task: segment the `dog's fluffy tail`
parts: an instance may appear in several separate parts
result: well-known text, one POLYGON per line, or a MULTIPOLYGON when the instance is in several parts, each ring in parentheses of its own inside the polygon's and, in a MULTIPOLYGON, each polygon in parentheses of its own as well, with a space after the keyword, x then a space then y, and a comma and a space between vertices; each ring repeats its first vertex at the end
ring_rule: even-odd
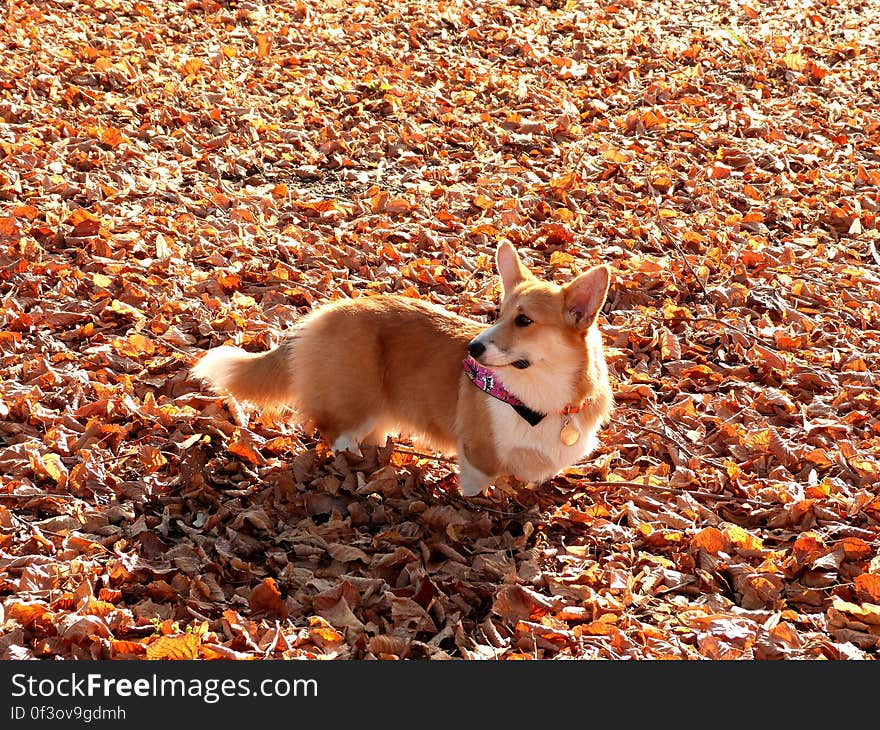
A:
POLYGON ((221 346, 209 350, 192 369, 193 376, 206 380, 215 391, 231 395, 237 400, 246 401, 262 408, 271 409, 295 405, 294 385, 290 352, 293 340, 289 337, 274 349, 261 353, 251 353, 237 347, 221 346))

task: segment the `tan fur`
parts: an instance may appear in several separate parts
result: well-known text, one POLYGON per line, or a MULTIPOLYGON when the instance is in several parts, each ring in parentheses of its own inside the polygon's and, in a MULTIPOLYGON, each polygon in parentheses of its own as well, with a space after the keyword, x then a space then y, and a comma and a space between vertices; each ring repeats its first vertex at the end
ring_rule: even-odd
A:
POLYGON ((562 406, 590 399, 583 411, 571 417, 590 440, 611 411, 612 399, 596 316, 606 296, 608 277, 605 267, 596 267, 563 287, 534 279, 510 244, 501 244, 496 261, 504 283, 505 293, 500 319, 489 328, 424 302, 390 295, 371 296, 324 305, 301 319, 278 347, 263 354, 247 353, 237 348, 222 347, 209 351, 193 369, 195 376, 208 380, 214 388, 265 408, 290 407, 300 422, 314 425, 336 450, 354 449, 363 442, 384 443, 386 434, 407 434, 441 452, 459 453, 461 486, 465 495, 482 492, 496 475, 509 474, 527 479, 551 477, 588 447, 585 442, 574 450, 560 449, 556 428, 562 406), (537 429, 528 429, 511 407, 487 395, 472 384, 461 367, 470 343, 486 341, 486 357, 479 358, 529 407, 550 414, 537 429), (532 365, 521 371, 510 365, 520 357, 527 357, 532 365), (526 313, 534 324, 518 328, 515 317, 526 313), (511 430, 523 433, 512 443, 511 430))
POLYGON ((192 368, 195 376, 209 381, 216 389, 233 394, 236 398, 264 408, 272 409, 294 400, 295 396, 290 360, 289 341, 265 353, 251 353, 235 347, 224 346, 212 349, 192 368))

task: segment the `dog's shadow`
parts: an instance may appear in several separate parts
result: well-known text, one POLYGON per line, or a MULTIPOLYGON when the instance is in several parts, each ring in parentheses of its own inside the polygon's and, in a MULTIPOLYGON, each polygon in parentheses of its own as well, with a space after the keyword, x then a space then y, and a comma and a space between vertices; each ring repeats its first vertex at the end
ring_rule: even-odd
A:
POLYGON ((224 482, 238 461, 220 450, 199 465, 208 495, 199 506, 191 493, 188 507, 177 507, 174 520, 158 512, 147 521, 158 522, 160 545, 142 534, 136 544, 149 568, 128 598, 145 602, 148 620, 171 619, 183 623, 200 616, 220 628, 232 609, 261 627, 282 620, 304 651, 350 658, 371 658, 383 647, 393 646, 399 658, 466 656, 488 645, 501 652, 515 646, 517 622, 505 613, 512 585, 538 593, 541 571, 542 512, 548 502, 512 479, 501 482, 486 496, 464 498, 458 491, 454 463, 389 440, 383 447, 364 446, 361 454, 334 454, 319 440, 293 456, 255 468, 247 464, 232 487, 224 482), (325 622, 342 638, 332 646, 311 628, 325 622), (279 593, 277 600, 265 602, 266 580, 274 581, 279 593))

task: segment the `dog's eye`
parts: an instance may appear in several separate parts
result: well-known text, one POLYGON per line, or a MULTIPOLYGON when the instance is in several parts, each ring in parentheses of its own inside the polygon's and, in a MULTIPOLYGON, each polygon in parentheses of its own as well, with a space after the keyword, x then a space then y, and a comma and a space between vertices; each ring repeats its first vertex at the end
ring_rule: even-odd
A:
POLYGON ((518 314, 514 321, 515 325, 518 327, 526 327, 532 324, 532 320, 526 315, 521 313, 522 314, 518 314))

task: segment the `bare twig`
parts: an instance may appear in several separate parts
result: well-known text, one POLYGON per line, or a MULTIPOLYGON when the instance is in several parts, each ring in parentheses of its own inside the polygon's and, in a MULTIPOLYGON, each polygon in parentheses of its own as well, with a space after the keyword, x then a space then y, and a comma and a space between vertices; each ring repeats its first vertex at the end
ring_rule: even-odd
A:
POLYGON ((686 322, 696 322, 700 321, 716 323, 721 325, 728 329, 735 331, 750 339, 751 339, 775 351, 782 351, 779 347, 772 343, 749 332, 718 318, 699 316, 691 316, 687 317, 681 316, 663 317, 664 322, 673 322, 677 321, 686 322))
POLYGON ((28 494, 0 493, 0 499, 8 499, 23 500, 38 499, 55 498, 65 500, 73 500, 80 498, 70 494, 56 494, 52 493, 32 494, 28 494))
POLYGON ((588 486, 606 486, 644 489, 698 497, 719 501, 728 501, 742 503, 748 503, 752 505, 767 508, 778 507, 779 505, 748 498, 743 498, 732 495, 725 495, 697 490, 692 490, 662 485, 653 485, 636 482, 620 481, 591 481, 583 483, 588 486))
POLYGON ((684 264, 702 291, 704 297, 709 294, 689 262, 683 249, 662 218, 660 211, 660 207, 657 201, 658 195, 656 190, 648 181, 648 188, 655 206, 656 214, 656 223, 679 254, 684 264))
POLYGON ((615 418, 611 418, 610 422, 623 428, 635 428, 645 432, 651 433, 661 437, 672 443, 690 458, 695 459, 699 459, 721 471, 727 473, 726 467, 716 460, 710 457, 700 456, 694 453, 677 440, 673 438, 668 434, 655 429, 637 424, 632 424, 623 422, 615 418))
POLYGON ((395 447, 395 451, 399 453, 435 461, 453 464, 457 463, 456 459, 447 457, 437 454, 430 454, 408 449, 402 449, 398 447, 395 447))

